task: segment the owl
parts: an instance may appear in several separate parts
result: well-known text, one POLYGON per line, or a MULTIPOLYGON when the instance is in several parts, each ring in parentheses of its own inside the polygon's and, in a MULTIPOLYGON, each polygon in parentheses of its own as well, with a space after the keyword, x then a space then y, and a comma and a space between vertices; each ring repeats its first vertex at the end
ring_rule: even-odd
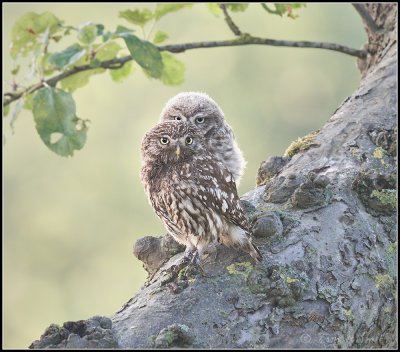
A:
POLYGON ((222 162, 233 175, 236 185, 238 186, 246 164, 243 155, 236 142, 232 129, 227 123, 223 113, 219 106, 205 93, 189 92, 183 92, 170 99, 166 104, 160 115, 160 122, 171 120, 179 120, 191 123, 199 128, 202 132, 205 138, 207 147, 218 161, 222 162))
POLYGON ((202 130, 198 128, 191 123, 179 121, 165 121, 155 126, 146 133, 142 141, 141 151, 142 165, 140 174, 149 202, 169 233, 174 237, 176 241, 186 246, 185 256, 197 265, 200 257, 207 245, 214 242, 221 242, 228 246, 239 248, 250 254, 257 261, 261 261, 261 254, 252 241, 247 221, 237 193, 234 177, 228 168, 211 154, 208 150, 207 141, 202 130))

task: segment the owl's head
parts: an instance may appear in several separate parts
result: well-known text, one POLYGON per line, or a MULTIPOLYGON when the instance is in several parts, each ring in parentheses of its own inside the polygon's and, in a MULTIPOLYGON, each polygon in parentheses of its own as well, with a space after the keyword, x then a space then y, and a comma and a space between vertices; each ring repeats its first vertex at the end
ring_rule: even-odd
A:
POLYGON ((205 151, 205 141, 201 131, 197 127, 190 124, 190 123, 179 121, 166 121, 158 124, 148 131, 143 138, 142 142, 141 151, 142 161, 150 161, 164 164, 168 164, 191 160, 195 154, 201 153, 205 151))
POLYGON ((202 131, 203 135, 205 135, 217 127, 218 128, 222 127, 225 123, 225 118, 222 111, 212 98, 210 98, 207 94, 198 92, 182 92, 170 99, 166 104, 160 115, 160 122, 166 121, 177 120, 185 122, 188 122, 197 127, 202 131))

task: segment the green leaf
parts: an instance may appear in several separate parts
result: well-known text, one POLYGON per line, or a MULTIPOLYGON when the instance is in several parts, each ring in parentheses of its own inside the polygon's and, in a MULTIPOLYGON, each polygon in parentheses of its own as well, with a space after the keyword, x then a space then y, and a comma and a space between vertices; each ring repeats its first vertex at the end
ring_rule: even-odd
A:
MULTIPOLYGON (((84 71, 74 74, 65 78, 60 81, 62 89, 72 93, 73 92, 89 83, 90 76, 97 74, 102 73, 106 70, 103 68, 99 67, 97 68, 93 68, 92 70, 84 71)), ((121 48, 119 44, 114 41, 111 41, 102 47, 91 62, 96 65, 96 62, 109 60, 114 59, 121 48)), ((81 65, 90 64, 87 56, 83 56, 83 57, 73 64, 72 67, 81 65)), ((101 44, 97 44, 92 46, 95 51, 101 44)))
POLYGON ((102 24, 96 24, 97 30, 97 36, 99 36, 103 35, 103 33, 105 26, 102 24))
POLYGON ((48 76, 52 74, 54 71, 54 67, 53 65, 49 63, 49 58, 52 54, 47 52, 47 53, 38 57, 37 61, 37 65, 40 67, 42 67, 44 76, 48 76))
POLYGON ((78 36, 78 40, 82 42, 84 44, 90 44, 94 42, 97 36, 98 30, 97 26, 94 24, 86 24, 79 28, 78 36))
POLYGON ((79 150, 84 146, 86 139, 87 126, 83 120, 76 117, 76 106, 71 94, 52 87, 47 87, 39 90, 33 99, 33 113, 37 131, 43 141, 49 149, 62 156, 72 156, 75 150, 79 150), (58 140, 54 141, 54 136, 61 136, 58 140))
POLYGON ((184 63, 178 60, 172 55, 168 53, 163 52, 161 53, 164 66, 161 78, 162 82, 167 85, 181 85, 184 81, 184 75, 186 67, 184 63))
POLYGON ((61 87, 65 90, 72 93, 73 92, 89 83, 89 79, 92 75, 103 72, 106 70, 102 68, 98 68, 93 70, 83 71, 75 74, 65 78, 61 81, 61 87))
POLYGON ((154 16, 156 20, 160 19, 163 16, 170 12, 176 11, 180 10, 184 8, 190 8, 194 5, 193 4, 177 3, 157 3, 154 16))
POLYGON ((285 5, 287 4, 279 3, 274 3, 274 5, 276 9, 277 14, 281 16, 284 14, 285 14, 287 6, 285 5))
POLYGON ((290 16, 293 20, 294 19, 299 16, 298 15, 294 15, 292 12, 293 9, 297 9, 302 7, 306 7, 306 3, 274 3, 275 9, 275 10, 270 9, 267 4, 263 3, 261 3, 262 7, 269 13, 278 15, 282 17, 286 12, 289 18, 290 16))
POLYGON ((149 42, 141 39, 132 34, 121 34, 122 39, 123 38, 132 57, 139 65, 149 72, 150 76, 156 78, 160 78, 162 73, 163 68, 163 64, 161 55, 159 51, 156 46, 149 42))
POLYGON ((130 33, 135 31, 132 29, 130 29, 124 26, 118 25, 116 30, 115 33, 115 34, 119 35, 125 33, 130 33))
POLYGON ((131 61, 124 63, 124 66, 118 69, 110 69, 109 71, 112 79, 116 82, 121 82, 134 72, 134 68, 131 61))
POLYGON ((60 35, 55 35, 50 38, 52 39, 56 42, 57 42, 63 37, 60 35))
POLYGON ((6 105, 8 106, 3 107, 3 117, 7 116, 9 112, 10 108, 10 104, 6 105))
POLYGON ((61 69, 76 62, 77 61, 85 54, 86 50, 76 43, 70 46, 63 51, 59 53, 55 53, 50 55, 49 59, 49 63, 53 64, 56 68, 61 69))
POLYGON ((158 44, 162 42, 166 39, 168 38, 168 34, 165 34, 167 33, 161 31, 157 31, 154 36, 153 41, 154 44, 158 44))
POLYGON ((206 3, 207 6, 209 11, 214 15, 217 16, 219 16, 222 12, 221 8, 220 8, 218 3, 206 3))
POLYGON ((17 75, 19 71, 20 67, 20 65, 17 65, 15 69, 11 70, 11 74, 13 75, 17 75))
MULTIPOLYGON (((118 43, 114 41, 110 41, 110 42, 104 45, 95 56, 98 60, 105 61, 110 60, 116 58, 117 54, 121 48, 121 47, 118 43)), ((92 47, 95 51, 99 45, 96 45, 92 47)))
POLYGON ((242 12, 246 10, 249 4, 247 3, 226 3, 226 5, 225 5, 227 9, 233 12, 242 12))
POLYGON ((99 59, 95 58, 91 60, 89 65, 94 68, 101 67, 101 61, 99 59))
POLYGON ((46 12, 42 14, 38 14, 33 12, 28 12, 19 19, 14 25, 11 32, 12 42, 10 50, 11 57, 14 59, 20 54, 25 57, 32 50, 43 32, 44 33, 48 27, 50 36, 57 32, 60 28, 58 24, 62 22, 51 12, 46 12))
POLYGON ((29 95, 24 95, 24 103, 23 108, 28 110, 32 110, 33 107, 32 104, 34 94, 27 94, 29 95))
POLYGON ((135 11, 130 10, 120 11, 119 13, 119 17, 125 19, 129 22, 133 24, 139 25, 143 27, 144 25, 154 17, 151 11, 145 8, 141 11, 138 9, 133 10, 135 11))

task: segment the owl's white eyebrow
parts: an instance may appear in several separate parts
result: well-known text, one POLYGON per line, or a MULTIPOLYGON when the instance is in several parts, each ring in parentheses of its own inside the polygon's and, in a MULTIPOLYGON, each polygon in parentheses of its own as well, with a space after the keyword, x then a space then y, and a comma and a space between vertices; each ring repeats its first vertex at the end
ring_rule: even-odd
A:
POLYGON ((195 114, 194 113, 193 117, 207 117, 208 115, 209 114, 202 112, 200 112, 195 114))

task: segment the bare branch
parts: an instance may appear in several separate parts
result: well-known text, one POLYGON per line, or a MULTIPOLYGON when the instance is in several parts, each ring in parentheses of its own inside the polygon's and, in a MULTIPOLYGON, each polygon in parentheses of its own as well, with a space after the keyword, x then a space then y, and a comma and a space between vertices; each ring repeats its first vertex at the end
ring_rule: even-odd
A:
POLYGON ((371 16, 370 14, 363 4, 357 3, 352 3, 353 7, 354 7, 361 17, 363 21, 367 26, 372 33, 375 34, 378 30, 378 28, 371 16))
MULTIPOLYGON (((167 45, 158 47, 159 51, 168 51, 174 53, 180 53, 191 49, 249 45, 264 45, 290 47, 309 48, 318 48, 336 51, 363 59, 367 54, 363 51, 343 46, 338 44, 321 42, 298 41, 276 40, 253 37, 248 34, 242 34, 241 37, 233 40, 201 42, 167 45)), ((55 86, 57 82, 76 73, 98 68, 88 65, 76 66, 62 73, 47 80, 31 86, 19 92, 5 93, 4 96, 10 97, 3 100, 3 106, 6 106, 24 95, 30 94, 43 87, 45 83, 51 86, 55 86)), ((132 56, 125 56, 123 57, 101 62, 100 67, 107 69, 116 69, 120 68, 127 62, 132 60, 132 56)))
POLYGON ((220 4, 220 8, 221 8, 223 12, 225 17, 225 21, 226 21, 229 27, 235 35, 239 36, 242 35, 242 34, 237 25, 235 24, 230 16, 227 11, 225 4, 220 4))
POLYGON ((291 47, 314 48, 326 49, 341 52, 353 56, 363 58, 367 55, 364 51, 351 48, 337 44, 332 43, 320 42, 298 41, 278 40, 253 37, 247 34, 242 34, 241 38, 232 40, 203 42, 180 44, 168 45, 159 47, 159 51, 168 51, 174 53, 179 53, 187 50, 201 48, 208 48, 229 46, 252 45, 263 45, 278 46, 291 47))

